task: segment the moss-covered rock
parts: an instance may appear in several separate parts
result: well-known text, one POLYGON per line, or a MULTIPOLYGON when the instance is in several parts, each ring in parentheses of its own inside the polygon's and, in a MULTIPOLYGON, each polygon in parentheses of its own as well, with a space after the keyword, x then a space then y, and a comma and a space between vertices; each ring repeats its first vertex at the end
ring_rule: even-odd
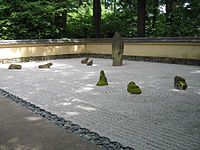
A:
POLYGON ((82 65, 83 64, 87 64, 87 63, 89 59, 89 57, 84 58, 86 59, 81 60, 82 65))
POLYGON ((15 64, 11 64, 8 69, 21 69, 23 67, 21 65, 15 64))
POLYGON ((103 70, 101 70, 100 74, 100 78, 98 83, 95 85, 99 86, 103 86, 108 85, 107 79, 103 70))
POLYGON ((187 84, 184 78, 180 77, 181 76, 176 76, 174 79, 174 88, 181 90, 186 90, 187 88, 187 84))
POLYGON ((127 87, 127 91, 132 94, 140 94, 141 92, 141 90, 138 85, 137 86, 134 82, 130 82, 127 87))

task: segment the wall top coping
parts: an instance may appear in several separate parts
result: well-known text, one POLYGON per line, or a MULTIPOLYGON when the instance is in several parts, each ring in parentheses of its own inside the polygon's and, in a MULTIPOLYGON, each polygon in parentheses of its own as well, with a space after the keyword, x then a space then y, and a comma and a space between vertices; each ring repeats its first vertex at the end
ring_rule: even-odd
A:
MULTIPOLYGON (((89 38, 87 39, 43 39, 25 40, 0 40, 0 45, 5 45, 22 44, 56 44, 73 43, 110 43, 112 42, 112 38, 93 38, 89 39, 89 38)), ((134 38, 124 38, 124 42, 127 43, 157 43, 155 42, 162 43, 179 43, 177 42, 186 43, 200 43, 200 37, 138 37, 134 38)))

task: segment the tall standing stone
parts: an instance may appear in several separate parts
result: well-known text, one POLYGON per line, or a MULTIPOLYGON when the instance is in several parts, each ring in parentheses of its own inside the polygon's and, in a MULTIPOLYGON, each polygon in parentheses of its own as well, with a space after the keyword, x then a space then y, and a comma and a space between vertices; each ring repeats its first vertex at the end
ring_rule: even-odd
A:
POLYGON ((112 66, 122 66, 123 57, 124 47, 123 37, 121 36, 119 32, 115 32, 112 43, 112 55, 113 61, 112 66))

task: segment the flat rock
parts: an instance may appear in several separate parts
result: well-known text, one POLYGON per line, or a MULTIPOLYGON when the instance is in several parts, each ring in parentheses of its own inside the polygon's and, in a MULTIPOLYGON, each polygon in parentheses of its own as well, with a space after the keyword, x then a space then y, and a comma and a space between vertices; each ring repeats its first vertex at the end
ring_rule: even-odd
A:
POLYGON ((42 68, 50 68, 50 66, 54 65, 51 63, 46 63, 48 64, 41 65, 39 66, 40 70, 42 68))
POLYGON ((21 65, 15 64, 11 64, 8 69, 21 69, 23 67, 21 65))

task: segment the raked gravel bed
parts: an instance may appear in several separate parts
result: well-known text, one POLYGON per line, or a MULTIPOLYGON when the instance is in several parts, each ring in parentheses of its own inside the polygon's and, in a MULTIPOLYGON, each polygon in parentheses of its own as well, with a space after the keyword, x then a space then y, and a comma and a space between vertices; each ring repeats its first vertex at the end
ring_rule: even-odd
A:
MULTIPOLYGON (((64 59, 41 62, 37 62, 19 63, 23 66, 21 70, 7 70, 9 64, 0 64, 0 92, 16 101, 21 100, 26 103, 25 107, 30 104, 35 108, 33 111, 38 109, 47 114, 43 116, 48 118, 48 115, 57 117, 57 122, 63 122, 85 131, 78 130, 83 137, 88 133, 89 137, 85 138, 94 142, 96 137, 99 138, 96 143, 104 141, 106 143, 101 143, 105 149, 134 149, 138 150, 143 149, 178 149, 194 149, 198 150, 200 147, 200 66, 192 66, 168 64, 130 61, 124 61, 124 65, 120 67, 111 67, 112 59, 94 59, 94 66, 87 66, 80 63, 81 58, 75 58, 73 59, 64 59), (188 85, 188 89, 184 91, 175 90, 173 86, 174 78, 177 75, 184 77, 188 85), (130 81, 134 81, 142 89, 142 94, 138 95, 133 95, 127 92, 127 85, 130 81), (100 70, 104 70, 108 81, 108 86, 101 87, 95 86, 99 79, 100 70), (49 69, 38 69, 38 66, 51 61, 54 65, 49 69)), ((72 131, 75 131, 73 127, 72 131)))

